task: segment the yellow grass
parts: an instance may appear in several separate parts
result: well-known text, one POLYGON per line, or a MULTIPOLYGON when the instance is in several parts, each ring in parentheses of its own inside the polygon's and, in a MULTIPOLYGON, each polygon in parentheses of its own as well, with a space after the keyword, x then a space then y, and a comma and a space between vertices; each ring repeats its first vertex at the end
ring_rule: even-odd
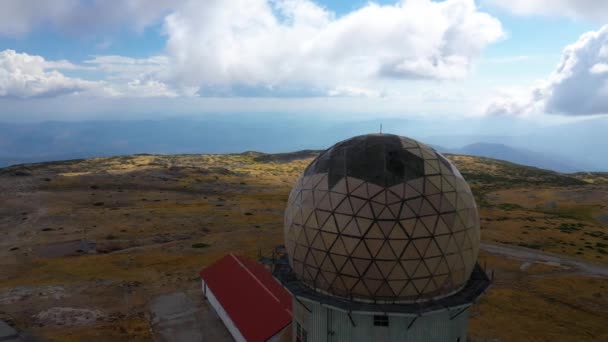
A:
MULTIPOLYGON (((32 168, 35 182, 28 185, 26 194, 8 191, 0 195, 6 214, 0 224, 0 259, 0 297, 9 290, 22 288, 41 289, 48 286, 63 286, 72 295, 56 300, 32 295, 5 309, 15 319, 18 326, 54 341, 93 341, 101 338, 119 341, 150 341, 146 316, 148 303, 159 294, 178 291, 198 291, 200 269, 231 252, 254 258, 283 243, 283 212, 290 189, 311 159, 280 163, 255 162, 256 154, 235 155, 134 156, 92 159, 70 163, 44 165, 32 168), (81 307, 84 303, 109 314, 118 312, 129 318, 80 327, 35 326, 31 318, 35 313, 53 306, 81 307), (84 239, 95 241, 100 249, 115 247, 123 250, 111 253, 73 257, 40 258, 36 252, 47 243, 84 239), (122 283, 140 283, 134 290, 131 306, 125 307, 122 283), (208 247, 193 248, 197 243, 208 247)), ((520 270, 521 262, 481 253, 480 261, 496 271, 496 283, 473 309, 470 332, 473 340, 532 341, 557 341, 608 340, 605 328, 608 292, 605 280, 574 275, 562 268, 535 263, 524 271, 520 270)), ((597 219, 606 210, 601 199, 606 190, 606 185, 568 187, 554 186, 492 188, 486 185, 472 187, 476 194, 487 202, 481 210, 482 239, 517 245, 533 245, 540 249, 606 263, 608 256, 600 253, 596 243, 603 243, 602 236, 591 236, 586 233, 607 230, 597 219), (580 229, 565 233, 562 224, 585 224, 580 229), (544 208, 547 201, 557 201, 557 209, 544 208), (568 191, 580 197, 575 202, 568 191)), ((474 157, 451 156, 461 169, 501 176, 509 173, 509 165, 490 163, 474 157)), ((0 177, 0 186, 10 190, 16 184, 13 178, 0 177)))

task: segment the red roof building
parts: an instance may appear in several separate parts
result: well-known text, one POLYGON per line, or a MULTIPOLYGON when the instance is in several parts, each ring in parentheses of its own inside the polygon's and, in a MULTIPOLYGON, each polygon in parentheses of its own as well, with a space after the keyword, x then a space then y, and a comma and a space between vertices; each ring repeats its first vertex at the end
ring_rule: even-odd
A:
POLYGON ((263 265, 249 259, 231 254, 229 254, 200 272, 203 293, 236 341, 245 341, 254 342, 291 340, 292 304, 292 297, 273 277, 263 265))

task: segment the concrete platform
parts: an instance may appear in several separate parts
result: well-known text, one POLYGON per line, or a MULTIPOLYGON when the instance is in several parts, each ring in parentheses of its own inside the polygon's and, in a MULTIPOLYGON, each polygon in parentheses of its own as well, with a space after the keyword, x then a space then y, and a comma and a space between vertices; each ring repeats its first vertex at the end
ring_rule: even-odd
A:
POLYGON ((3 342, 18 342, 23 341, 22 339, 16 330, 9 325, 3 321, 0 321, 0 341, 3 342))
POLYGON ((155 337, 162 341, 188 342, 193 341, 215 341, 220 342, 227 341, 232 341, 230 334, 213 310, 204 300, 201 293, 200 303, 192 299, 182 292, 177 292, 157 297, 151 302, 150 311, 152 315, 152 327, 154 331, 155 337))

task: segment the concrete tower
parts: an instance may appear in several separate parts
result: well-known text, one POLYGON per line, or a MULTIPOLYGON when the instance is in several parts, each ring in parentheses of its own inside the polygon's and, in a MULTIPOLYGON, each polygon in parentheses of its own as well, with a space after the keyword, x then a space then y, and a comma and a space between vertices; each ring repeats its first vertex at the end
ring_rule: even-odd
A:
POLYGON ((285 256, 281 267, 275 267, 274 274, 293 295, 293 336, 295 341, 465 341, 467 336, 468 309, 490 284, 489 279, 476 262, 480 242, 479 219, 474 198, 468 185, 459 172, 447 159, 428 146, 408 138, 389 134, 375 134, 355 137, 338 143, 320 154, 306 169, 291 192, 285 214, 285 256))

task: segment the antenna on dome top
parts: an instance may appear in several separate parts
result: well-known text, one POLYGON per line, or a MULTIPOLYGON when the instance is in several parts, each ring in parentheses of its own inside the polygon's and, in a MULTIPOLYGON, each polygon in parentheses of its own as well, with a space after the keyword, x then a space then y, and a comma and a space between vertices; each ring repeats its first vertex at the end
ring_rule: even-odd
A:
POLYGON ((382 122, 380 125, 380 132, 378 133, 382 134, 382 122))

